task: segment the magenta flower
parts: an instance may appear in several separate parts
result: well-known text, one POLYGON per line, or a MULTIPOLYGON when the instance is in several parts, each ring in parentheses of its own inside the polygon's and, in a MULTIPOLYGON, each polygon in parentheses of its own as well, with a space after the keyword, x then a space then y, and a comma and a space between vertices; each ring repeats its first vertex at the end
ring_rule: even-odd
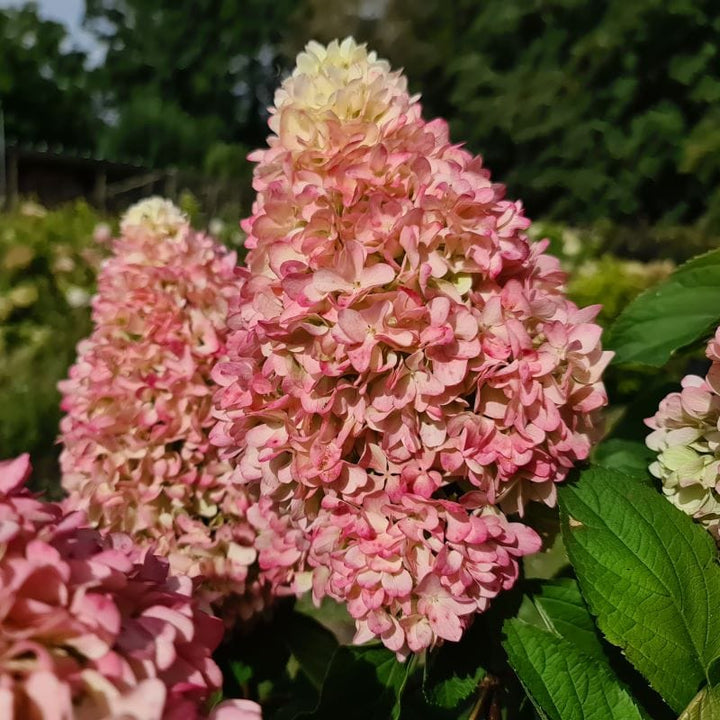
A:
POLYGON ((105 720, 112 717, 130 720, 260 720, 259 707, 248 701, 229 701, 210 711, 211 696, 221 687, 222 677, 210 655, 222 638, 222 622, 200 611, 191 598, 192 580, 168 575, 167 564, 148 552, 135 547, 127 535, 104 536, 85 526, 82 512, 64 515, 60 505, 40 502, 23 487, 30 469, 27 456, 0 463, 0 716, 5 720, 105 720))
POLYGON ((417 98, 408 96, 405 78, 350 39, 324 47, 310 42, 293 74, 276 94, 268 149, 254 153, 257 197, 252 217, 243 222, 249 251, 240 291, 231 308, 227 361, 218 363, 212 376, 221 387, 215 400, 218 423, 210 435, 242 483, 273 503, 311 543, 306 555, 317 600, 327 594, 347 604, 358 625, 358 640, 376 636, 401 655, 447 639, 457 640, 470 618, 516 578, 518 557, 540 548, 533 530, 508 522, 500 510, 521 512, 528 501, 555 502, 555 488, 575 462, 587 458, 607 399, 600 376, 611 355, 601 350, 595 308, 580 310, 566 298, 558 261, 544 253, 546 243, 530 243, 521 204, 504 199, 504 188, 491 182, 480 160, 451 142, 444 121, 424 122, 417 98))
MULTIPOLYGON (((103 264, 93 305, 94 332, 79 347, 79 356, 67 380, 60 384, 66 414, 61 424, 63 487, 69 492, 68 508, 85 510, 91 523, 106 532, 127 532, 141 544, 168 558, 173 572, 203 578, 202 589, 207 600, 225 604, 224 614, 247 616, 264 607, 268 584, 257 574, 256 528, 246 515, 253 502, 248 488, 224 477, 231 469, 209 442, 213 385, 210 379, 211 367, 225 354, 228 300, 235 294, 235 256, 204 235, 193 232, 179 210, 169 202, 153 198, 129 209, 122 222, 122 235, 113 244, 113 256, 103 264)), ((273 518, 261 518, 257 508, 252 516, 264 527, 273 518)))

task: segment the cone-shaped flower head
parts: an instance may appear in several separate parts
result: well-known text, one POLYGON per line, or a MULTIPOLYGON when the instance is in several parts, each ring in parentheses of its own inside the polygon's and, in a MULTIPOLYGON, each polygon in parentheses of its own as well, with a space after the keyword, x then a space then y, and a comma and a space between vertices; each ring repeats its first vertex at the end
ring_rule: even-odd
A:
POLYGON ((720 542, 720 327, 708 345, 706 353, 712 364, 705 378, 689 375, 682 379, 682 392, 671 393, 663 399, 655 416, 645 422, 654 430, 647 438, 647 446, 658 453, 657 460, 650 465, 650 472, 662 481, 664 495, 676 506, 703 523, 720 542))
POLYGON ((209 711, 212 696, 222 685, 222 676, 210 656, 222 637, 222 622, 200 611, 191 597, 192 580, 168 575, 167 564, 134 546, 127 535, 102 536, 97 531, 83 526, 83 513, 64 515, 60 505, 40 502, 23 487, 30 468, 27 455, 17 459, 0 463, 0 716, 5 720, 109 720, 170 720, 210 718, 214 720, 260 720, 259 707, 248 701, 231 701, 209 711))
POLYGON ((270 138, 270 145, 279 143, 288 148, 300 149, 321 143, 327 140, 325 122, 335 125, 339 121, 346 132, 359 131, 370 132, 369 141, 375 140, 375 133, 402 115, 411 114, 416 120, 419 116, 419 106, 407 95, 407 79, 399 72, 392 72, 387 61, 378 58, 363 45, 358 46, 350 37, 341 43, 334 41, 325 47, 313 41, 308 44, 305 51, 298 56, 295 70, 276 93, 269 126, 278 137, 270 138))
POLYGON ((257 485, 310 539, 308 554, 316 597, 326 593, 348 603, 362 638, 376 635, 400 654, 425 647, 442 638, 457 639, 473 614, 516 577, 518 556, 539 549, 539 539, 530 528, 508 522, 500 510, 521 510, 528 499, 554 503, 556 486, 576 461, 587 458, 606 396, 600 377, 609 355, 600 349, 600 329, 593 321, 597 308, 579 309, 565 296, 559 263, 524 235, 529 224, 519 202, 507 201, 478 158, 450 143, 446 122, 424 122, 417 99, 408 95, 404 79, 350 39, 324 47, 311 43, 275 99, 268 149, 256 152, 254 215, 244 222, 249 250, 240 296, 230 312, 229 361, 217 366, 216 426, 211 436, 234 466, 236 482, 257 485))
POLYGON ((126 233, 132 232, 132 228, 140 229, 146 232, 159 235, 175 235, 187 227, 188 222, 185 214, 170 201, 160 197, 151 197, 135 204, 128 209, 121 220, 121 232, 126 233))
POLYGON ((168 201, 153 197, 129 209, 121 222, 122 234, 113 244, 113 256, 103 265, 93 306, 94 332, 79 346, 79 358, 61 387, 65 415, 61 424, 63 486, 69 493, 68 506, 85 510, 92 524, 108 532, 126 532, 168 558, 174 572, 205 577, 204 588, 210 600, 231 592, 248 596, 245 614, 262 604, 262 592, 247 570, 256 559, 255 530, 245 516, 250 503, 246 488, 220 481, 228 467, 209 442, 213 385, 210 379, 211 367, 225 351, 228 298, 235 293, 235 258, 211 238, 194 232, 181 212, 168 201))

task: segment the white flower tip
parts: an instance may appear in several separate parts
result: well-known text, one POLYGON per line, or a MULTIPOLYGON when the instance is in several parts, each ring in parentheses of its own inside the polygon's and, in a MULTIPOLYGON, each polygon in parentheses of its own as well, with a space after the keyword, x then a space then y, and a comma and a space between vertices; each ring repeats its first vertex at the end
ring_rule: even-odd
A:
POLYGON ((148 230, 165 234, 175 234, 188 224, 188 218, 181 210, 170 201, 158 196, 154 196, 143 200, 131 206, 125 213, 121 221, 121 231, 125 232, 132 227, 142 227, 148 230))

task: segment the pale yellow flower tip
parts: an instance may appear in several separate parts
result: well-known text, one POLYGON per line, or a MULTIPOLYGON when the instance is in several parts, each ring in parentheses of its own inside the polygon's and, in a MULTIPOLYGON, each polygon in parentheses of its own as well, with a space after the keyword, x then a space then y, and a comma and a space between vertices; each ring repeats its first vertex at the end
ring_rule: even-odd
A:
POLYGON ((380 125, 406 111, 418 98, 408 96, 406 78, 398 71, 393 72, 388 61, 378 58, 375 52, 368 52, 366 45, 357 43, 351 36, 342 41, 334 40, 326 47, 312 40, 298 56, 293 73, 276 92, 274 100, 275 107, 271 109, 270 127, 278 135, 287 135, 289 126, 302 137, 308 134, 318 120, 333 117, 342 122, 355 121, 380 125))
POLYGON ((155 196, 143 200, 133 205, 126 211, 121 220, 121 230, 125 232, 132 227, 141 227, 151 232, 167 235, 173 235, 188 224, 188 218, 181 210, 170 201, 159 196, 155 196))

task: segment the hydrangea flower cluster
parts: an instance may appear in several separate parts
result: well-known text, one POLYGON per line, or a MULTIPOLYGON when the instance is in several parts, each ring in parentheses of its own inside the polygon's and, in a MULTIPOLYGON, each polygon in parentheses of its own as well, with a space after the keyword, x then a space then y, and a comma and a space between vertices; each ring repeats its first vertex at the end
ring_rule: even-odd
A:
POLYGON ((98 293, 91 304, 95 331, 78 346, 79 358, 60 387, 66 414, 61 424, 63 487, 69 492, 68 507, 86 511, 91 524, 107 532, 125 532, 169 559, 173 572, 203 578, 203 590, 210 601, 234 594, 245 599, 234 603, 229 611, 248 615, 262 607, 266 592, 255 571, 249 571, 256 559, 256 537, 272 521, 255 511, 260 528, 256 530, 246 515, 251 502, 245 487, 221 481, 228 468, 209 441, 213 387, 210 377, 211 368, 225 352, 228 299, 235 293, 235 257, 211 238, 193 231, 182 213, 168 201, 153 197, 129 209, 121 222, 121 236, 113 242, 113 255, 105 262, 98 278, 98 293))
MULTIPOLYGON (((517 576, 517 558, 541 547, 535 531, 504 517, 532 500, 555 503, 555 487, 576 461, 587 458, 606 396, 600 375, 611 354, 602 351, 595 308, 578 309, 563 293, 564 276, 556 259, 545 254, 546 243, 529 243, 521 203, 505 199, 502 186, 492 183, 480 159, 450 142, 445 121, 423 121, 417 98, 408 95, 405 78, 351 39, 324 47, 311 42, 275 98, 271 112, 269 148, 255 153, 254 187, 258 193, 252 216, 243 223, 249 251, 240 293, 230 312, 229 361, 219 363, 212 376, 222 388, 216 395, 217 425, 210 436, 234 466, 233 481, 255 488, 305 535, 315 598, 327 595, 346 603, 357 622, 359 641, 375 635, 401 656, 445 639, 457 640, 473 616, 517 576)), ((301 589, 306 576, 298 573, 295 588, 301 589)))
POLYGON ((149 552, 137 549, 126 535, 103 535, 85 526, 82 512, 65 515, 60 505, 41 502, 23 487, 30 470, 28 456, 0 463, 0 716, 5 720, 106 720, 110 719, 137 720, 260 720, 260 708, 250 701, 230 701, 208 711, 211 696, 221 687, 222 677, 210 655, 222 638, 222 622, 200 611, 191 598, 192 580, 168 575, 167 565, 149 552))
POLYGON ((663 493, 674 505, 699 521, 720 541, 720 327, 708 345, 705 353, 712 363, 705 378, 690 374, 681 381, 682 390, 669 395, 661 401, 657 414, 645 421, 653 431, 646 439, 647 446, 658 453, 657 460, 650 465, 650 472, 662 481, 663 493))

